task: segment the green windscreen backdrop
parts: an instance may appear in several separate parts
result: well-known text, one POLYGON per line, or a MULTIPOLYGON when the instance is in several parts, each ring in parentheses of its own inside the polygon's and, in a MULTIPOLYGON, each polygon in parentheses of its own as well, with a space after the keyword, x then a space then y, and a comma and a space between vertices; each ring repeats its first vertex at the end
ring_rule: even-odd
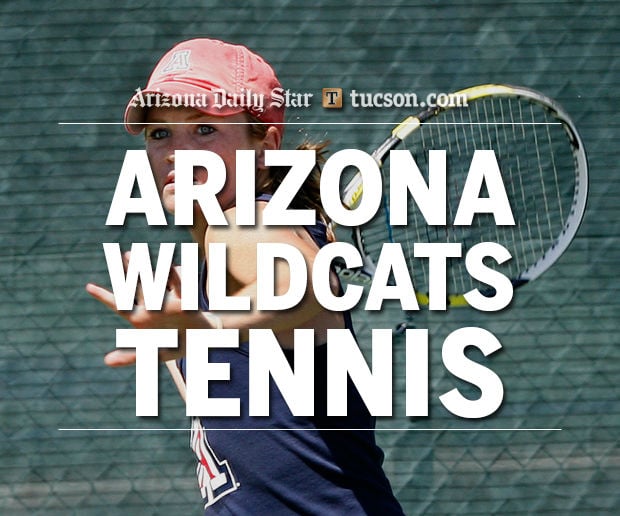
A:
POLYGON ((110 284, 101 242, 188 242, 183 228, 149 228, 142 216, 130 216, 124 228, 104 225, 126 149, 142 149, 142 138, 128 136, 118 123, 131 92, 143 85, 157 57, 179 40, 206 35, 248 45, 267 57, 290 92, 313 93, 312 104, 289 109, 285 144, 292 147, 304 138, 331 140, 331 151, 347 148, 371 150, 385 138, 386 125, 353 125, 357 122, 398 122, 405 113, 395 109, 354 109, 348 92, 449 92, 480 83, 500 82, 528 86, 558 100, 572 116, 584 140, 590 164, 590 194, 585 218, 571 247, 544 277, 518 291, 510 308, 494 314, 465 309, 416 314, 409 322, 392 303, 379 313, 355 312, 362 348, 369 351, 371 328, 393 328, 403 322, 430 330, 430 417, 404 417, 404 338, 394 336, 394 417, 379 419, 377 437, 386 454, 385 469, 407 514, 617 514, 620 507, 620 365, 617 267, 620 260, 619 101, 620 16, 618 2, 563 0, 499 1, 431 0, 276 2, 205 0, 103 2, 4 0, 0 4, 0 164, 0 513, 10 515, 201 514, 187 431, 188 423, 176 392, 161 370, 159 418, 135 418, 135 370, 105 368, 101 357, 114 347, 115 331, 123 322, 85 294, 86 281, 110 284), (452 376, 441 363, 441 346, 448 333, 465 326, 485 327, 501 340, 502 350, 486 358, 471 354, 501 377, 506 394, 500 411, 482 420, 461 420, 444 409, 438 397, 456 386, 475 399, 477 390, 452 376), (343 88, 344 109, 323 109, 321 88, 343 88), (68 432, 61 428, 100 429, 68 432), (99 122, 65 126, 62 122, 99 122))

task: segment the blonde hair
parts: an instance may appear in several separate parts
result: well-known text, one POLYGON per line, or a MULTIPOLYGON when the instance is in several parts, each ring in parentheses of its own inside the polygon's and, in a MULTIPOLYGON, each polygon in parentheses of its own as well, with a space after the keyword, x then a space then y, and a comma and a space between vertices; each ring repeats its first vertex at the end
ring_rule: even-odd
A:
MULTIPOLYGON (((291 203, 290 207, 296 209, 314 209, 322 221, 328 226, 331 221, 322 205, 320 193, 320 179, 322 166, 325 161, 328 150, 329 141, 313 142, 305 139, 297 148, 297 150, 314 150, 316 153, 316 162, 314 167, 295 197, 291 203)), ((273 193, 279 186, 290 169, 289 167, 271 166, 268 171, 256 185, 257 194, 264 193, 273 193)), ((263 138, 267 131, 268 126, 250 117, 250 134, 257 138, 263 138)))

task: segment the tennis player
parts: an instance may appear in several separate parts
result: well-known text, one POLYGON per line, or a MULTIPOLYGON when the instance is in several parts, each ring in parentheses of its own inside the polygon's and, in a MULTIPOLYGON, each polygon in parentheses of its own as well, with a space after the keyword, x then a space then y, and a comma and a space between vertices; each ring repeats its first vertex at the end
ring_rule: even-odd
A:
MULTIPOLYGON (((179 272, 171 270, 168 296, 162 311, 147 311, 140 293, 133 312, 117 312, 137 328, 178 328, 182 340, 186 328, 239 328, 242 343, 239 348, 211 348, 210 362, 230 363, 231 381, 211 383, 209 397, 241 399, 241 417, 197 417, 192 420, 191 445, 197 457, 197 475, 206 514, 315 514, 319 515, 374 514, 384 516, 403 514, 382 469, 383 453, 375 443, 374 422, 351 381, 348 387, 348 416, 326 417, 326 334, 328 328, 351 328, 350 314, 326 311, 313 296, 311 267, 319 248, 333 238, 319 197, 319 168, 314 171, 293 203, 293 207, 316 209, 317 223, 307 227, 265 227, 260 223, 262 211, 287 170, 265 167, 264 151, 280 148, 284 127, 284 106, 269 102, 274 89, 282 87, 269 64, 245 47, 210 39, 195 39, 179 43, 164 55, 154 69, 144 90, 137 91, 125 110, 126 129, 133 134, 145 133, 147 153, 164 208, 172 214, 175 210, 175 149, 209 150, 218 154, 226 164, 227 180, 217 199, 230 225, 210 227, 196 202, 193 225, 188 230, 201 249, 204 260, 200 282, 199 312, 181 311, 179 272), (209 265, 208 244, 217 242, 226 244, 228 260, 225 278, 231 295, 255 297, 258 272, 256 255, 257 245, 263 242, 286 243, 299 249, 309 267, 307 294, 294 310, 209 313, 207 270, 209 265), (271 385, 269 417, 248 416, 248 353, 261 353, 247 343, 249 328, 272 328, 291 365, 293 361, 293 331, 297 328, 312 328, 315 335, 315 408, 313 417, 293 416, 278 389, 271 385), (236 192, 235 159, 238 148, 256 151, 256 227, 235 225, 236 192), (221 102, 224 91, 228 102, 221 102)), ((136 355, 118 349, 105 356, 109 366, 134 364, 136 355)), ((112 292, 90 283, 87 292, 110 308, 116 310, 112 292)), ((185 376, 186 362, 181 345, 178 351, 161 354, 163 360, 178 359, 173 371, 185 376)), ((287 292, 289 283, 288 266, 277 269, 276 292, 287 292)), ((207 169, 194 167, 194 183, 203 184, 209 179, 207 169)), ((332 280, 334 292, 341 288, 334 273, 332 280)), ((324 146, 316 146, 319 156, 324 146)))

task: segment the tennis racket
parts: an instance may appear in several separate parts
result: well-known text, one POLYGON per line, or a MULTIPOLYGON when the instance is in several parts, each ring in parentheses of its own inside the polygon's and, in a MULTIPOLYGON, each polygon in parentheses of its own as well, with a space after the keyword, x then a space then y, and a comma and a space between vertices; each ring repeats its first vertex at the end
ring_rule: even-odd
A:
MULTIPOLYGON (((398 243, 402 246, 420 305, 428 304, 429 275, 428 260, 414 259, 411 251, 415 242, 459 242, 462 246, 462 257, 476 243, 486 241, 501 243, 512 255, 512 259, 500 265, 486 264, 510 278, 515 288, 536 279, 560 257, 575 236, 586 207, 588 175, 587 160, 582 141, 574 124, 566 113, 556 102, 533 90, 515 86, 489 84, 473 87, 457 92, 454 97, 462 100, 462 106, 429 108, 405 119, 393 129, 390 136, 374 151, 373 156, 383 171, 384 205, 370 223, 353 229, 353 240, 364 258, 364 267, 356 270, 340 267, 338 272, 342 279, 351 283, 365 284, 371 280, 382 246, 386 242, 398 243), (516 224, 512 226, 496 226, 491 215, 476 215, 471 226, 428 226, 413 202, 408 202, 408 226, 391 226, 388 219, 389 201, 389 174, 385 173, 390 151, 397 148, 409 150, 428 183, 428 151, 432 149, 447 150, 448 225, 456 212, 474 150, 490 149, 495 152, 516 224)), ((447 272, 448 305, 467 306, 463 295, 476 287, 483 295, 493 295, 493 288, 472 279, 465 267, 465 259, 448 259, 447 272)), ((359 171, 345 186, 341 199, 347 207, 354 208, 363 194, 363 183, 359 171)))

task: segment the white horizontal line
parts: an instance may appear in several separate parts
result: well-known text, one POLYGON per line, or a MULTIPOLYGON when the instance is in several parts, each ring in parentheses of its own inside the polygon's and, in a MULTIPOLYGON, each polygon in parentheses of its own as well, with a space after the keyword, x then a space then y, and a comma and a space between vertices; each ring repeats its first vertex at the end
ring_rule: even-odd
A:
MULTIPOLYGON (((562 122, 426 122, 422 125, 562 125, 562 122)), ((396 126, 401 122, 364 122, 352 121, 350 122, 286 122, 273 124, 269 123, 263 123, 267 125, 300 125, 304 126, 311 125, 383 125, 396 126)), ((125 122, 57 122, 61 126, 70 126, 75 125, 79 126, 86 125, 125 125, 125 122)), ((255 125, 257 122, 209 122, 213 124, 224 125, 255 125)), ((179 122, 177 123, 164 123, 167 125, 196 125, 196 122, 179 122)), ((130 125, 148 125, 144 123, 131 123, 130 125)), ((154 123, 151 125, 165 125, 159 123, 154 123)))
MULTIPOLYGON (((561 428, 207 428, 206 431, 315 431, 390 431, 407 432, 411 431, 416 432, 447 432, 451 431, 466 432, 520 432, 527 431, 538 432, 561 431, 561 428)), ((58 428, 58 431, 71 432, 136 432, 140 431, 147 432, 174 432, 183 431, 190 432, 191 428, 58 428)))

